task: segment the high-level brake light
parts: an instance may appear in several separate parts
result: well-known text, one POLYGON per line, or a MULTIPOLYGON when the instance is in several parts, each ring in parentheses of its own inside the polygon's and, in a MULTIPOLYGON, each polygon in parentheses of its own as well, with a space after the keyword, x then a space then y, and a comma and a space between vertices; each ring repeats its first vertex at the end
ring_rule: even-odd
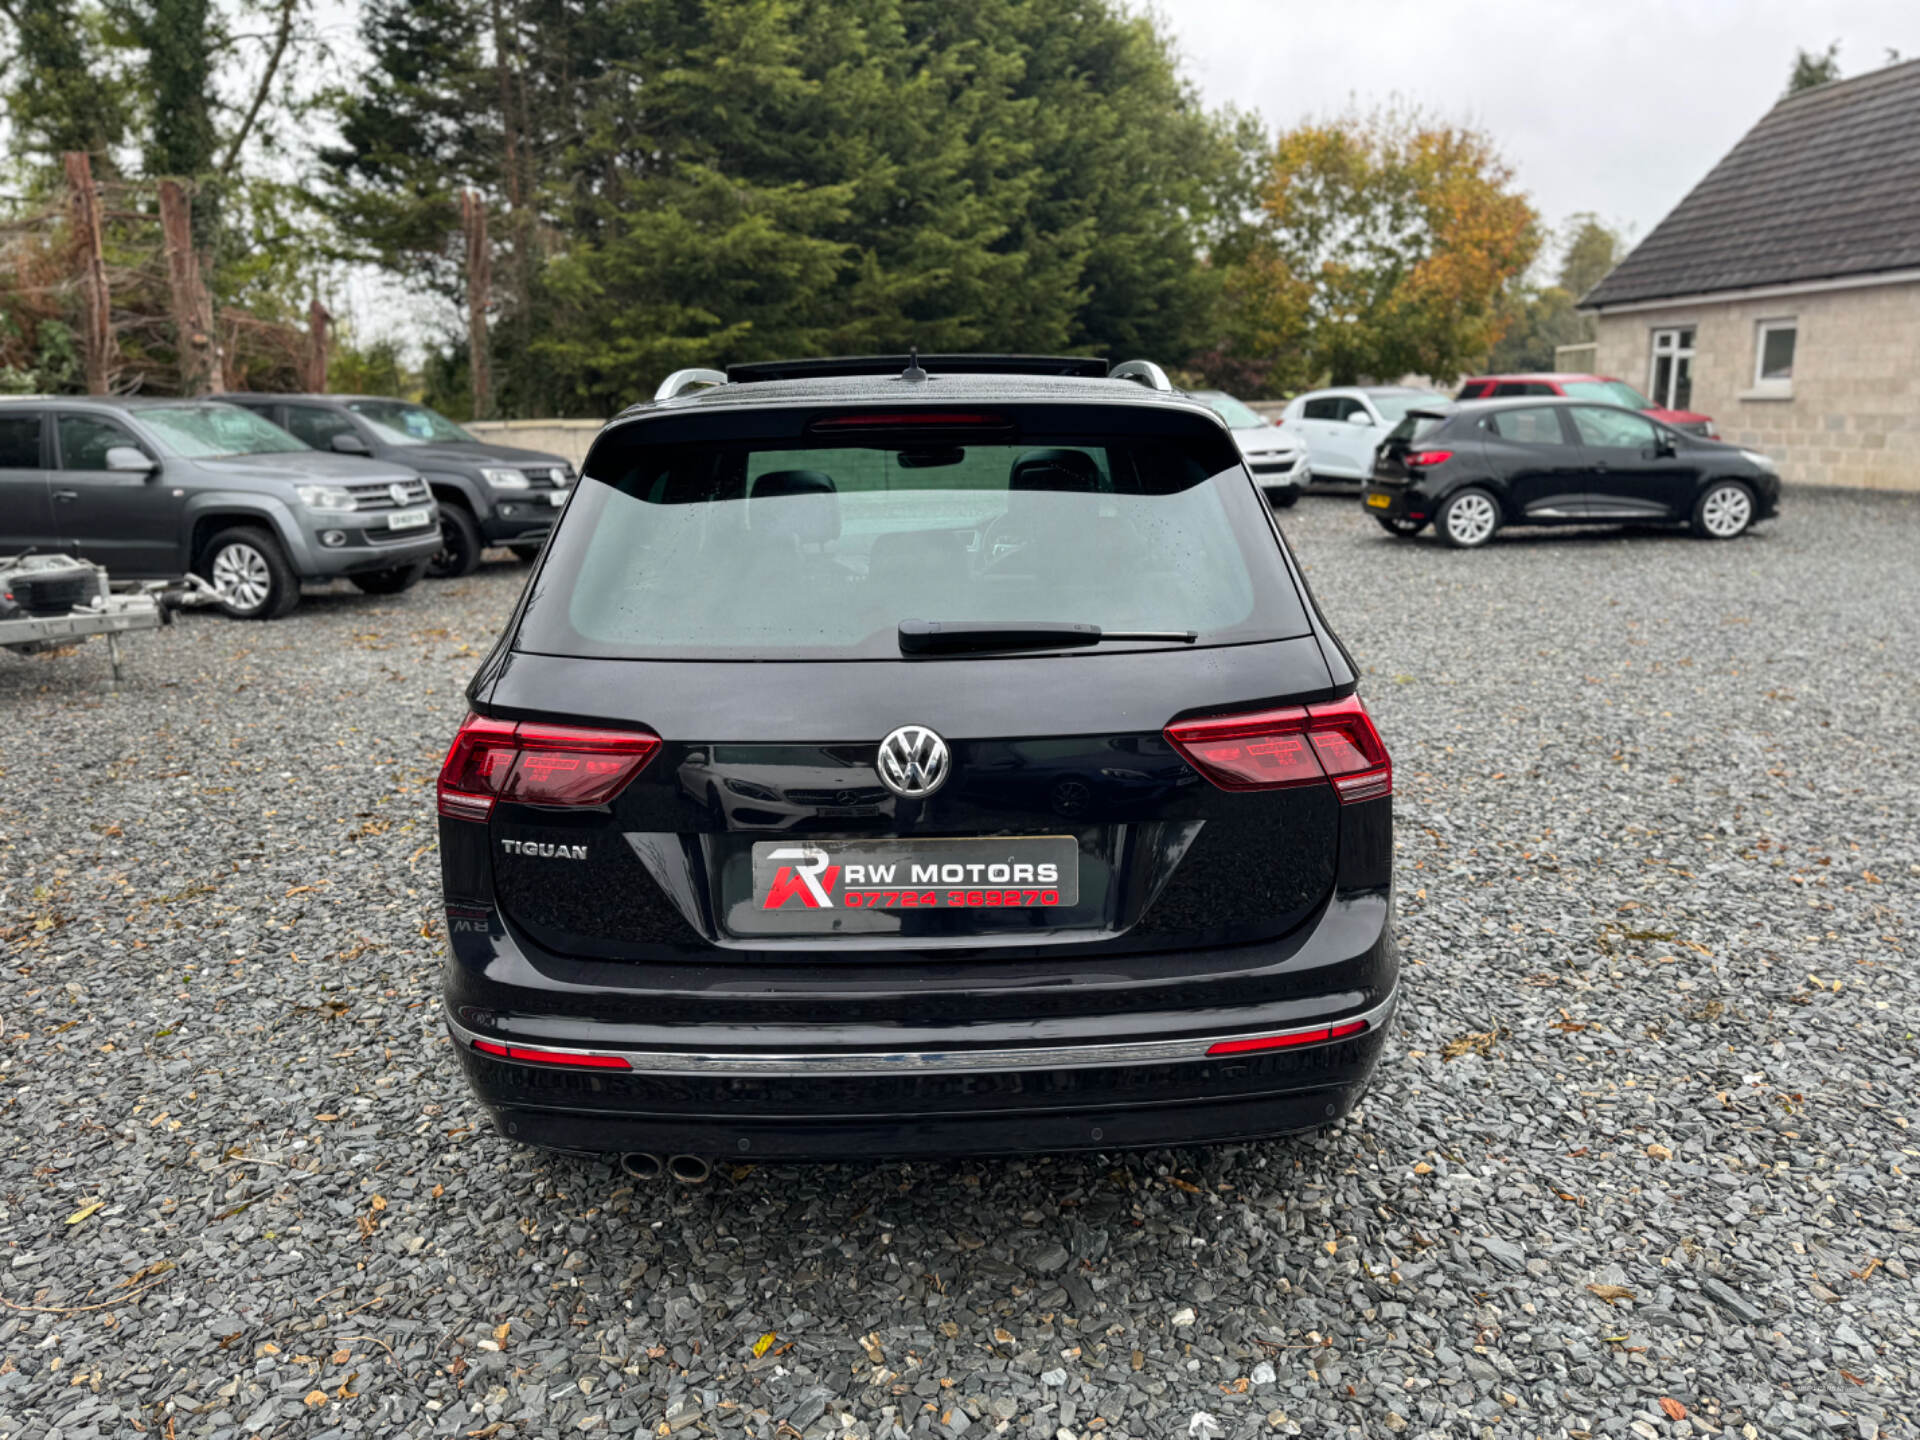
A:
POLYGON ((1391 761, 1371 719, 1357 694, 1328 704, 1180 722, 1165 727, 1165 738, 1212 784, 1229 791, 1268 790, 1331 782, 1342 804, 1379 798, 1392 794, 1391 761))
POLYGON ((497 799, 548 807, 594 806, 609 803, 653 757, 663 742, 647 732, 606 730, 531 722, 511 722, 469 714, 451 745, 437 783, 439 813, 457 819, 486 822, 497 799))

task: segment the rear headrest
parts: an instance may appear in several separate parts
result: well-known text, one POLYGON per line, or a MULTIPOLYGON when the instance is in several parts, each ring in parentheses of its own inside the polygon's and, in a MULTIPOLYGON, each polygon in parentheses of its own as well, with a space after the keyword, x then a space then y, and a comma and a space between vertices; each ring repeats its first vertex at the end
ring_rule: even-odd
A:
POLYGON ((841 528, 836 488, 832 479, 820 471, 795 469, 769 472, 757 478, 751 486, 748 514, 750 531, 759 535, 791 536, 804 544, 822 543, 838 538, 841 528))
POLYGON ((1029 450, 1015 461, 1009 479, 1009 491, 1056 491, 1092 493, 1098 491, 1099 471, 1093 459, 1083 451, 1057 448, 1029 450))

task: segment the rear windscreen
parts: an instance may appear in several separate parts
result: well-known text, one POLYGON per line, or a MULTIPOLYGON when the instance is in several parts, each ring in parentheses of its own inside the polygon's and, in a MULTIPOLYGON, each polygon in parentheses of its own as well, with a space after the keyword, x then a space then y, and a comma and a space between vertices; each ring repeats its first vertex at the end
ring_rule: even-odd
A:
POLYGON ((1413 441, 1422 439, 1445 424, 1450 417, 1416 412, 1405 415, 1388 433, 1385 443, 1390 445, 1399 442, 1413 441))
POLYGON ((1067 622, 1113 630, 1194 631, 1200 645, 1273 639, 1309 633, 1302 607, 1256 493, 1238 464, 1221 470, 1222 448, 1190 439, 1147 436, 1005 440, 988 444, 722 443, 631 447, 622 454, 619 477, 585 477, 551 543, 516 637, 516 649, 541 653, 639 658, 897 659, 900 621, 1067 622))

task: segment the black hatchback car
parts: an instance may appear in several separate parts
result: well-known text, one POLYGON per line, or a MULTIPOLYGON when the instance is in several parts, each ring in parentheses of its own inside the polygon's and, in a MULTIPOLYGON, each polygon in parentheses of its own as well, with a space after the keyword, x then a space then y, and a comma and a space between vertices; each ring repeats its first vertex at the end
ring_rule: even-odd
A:
POLYGON ((1362 503, 1386 529, 1399 536, 1417 535, 1432 523, 1443 542, 1460 549, 1484 546, 1505 525, 1687 524, 1703 539, 1732 539, 1778 511, 1780 480, 1772 460, 1759 453, 1671 428, 1633 410, 1599 403, 1531 398, 1439 404, 1411 411, 1389 433, 1378 452, 1372 480, 1363 490, 1362 503))
POLYGON ((1316 1128, 1347 1112, 1377 1061, 1396 998, 1389 757, 1356 691, 1357 669, 1321 617, 1226 426, 1146 363, 961 356, 758 364, 677 375, 604 429, 517 610, 468 689, 471 711, 446 756, 438 797, 450 956, 443 975, 447 1020, 472 1084, 504 1134, 544 1147, 623 1152, 634 1173, 701 1177, 713 1158, 918 1156, 1208 1143, 1316 1128))

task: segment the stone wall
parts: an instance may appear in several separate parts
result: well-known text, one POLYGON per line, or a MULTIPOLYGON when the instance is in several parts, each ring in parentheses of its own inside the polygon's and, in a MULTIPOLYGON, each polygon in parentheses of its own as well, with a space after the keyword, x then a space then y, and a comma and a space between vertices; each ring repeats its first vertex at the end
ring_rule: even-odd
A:
POLYGON ((579 468, 593 439, 603 427, 603 422, 595 420, 516 420, 502 421, 467 422, 463 427, 478 438, 492 442, 560 455, 579 468))
POLYGON ((1652 331, 1677 326, 1695 327, 1691 408, 1715 418, 1724 439, 1762 451, 1775 459, 1789 482, 1920 492, 1920 284, 1907 283, 1600 315, 1597 370, 1649 390, 1652 331), (1792 318, 1798 323, 1792 378, 1787 388, 1755 385, 1759 322, 1792 318))

